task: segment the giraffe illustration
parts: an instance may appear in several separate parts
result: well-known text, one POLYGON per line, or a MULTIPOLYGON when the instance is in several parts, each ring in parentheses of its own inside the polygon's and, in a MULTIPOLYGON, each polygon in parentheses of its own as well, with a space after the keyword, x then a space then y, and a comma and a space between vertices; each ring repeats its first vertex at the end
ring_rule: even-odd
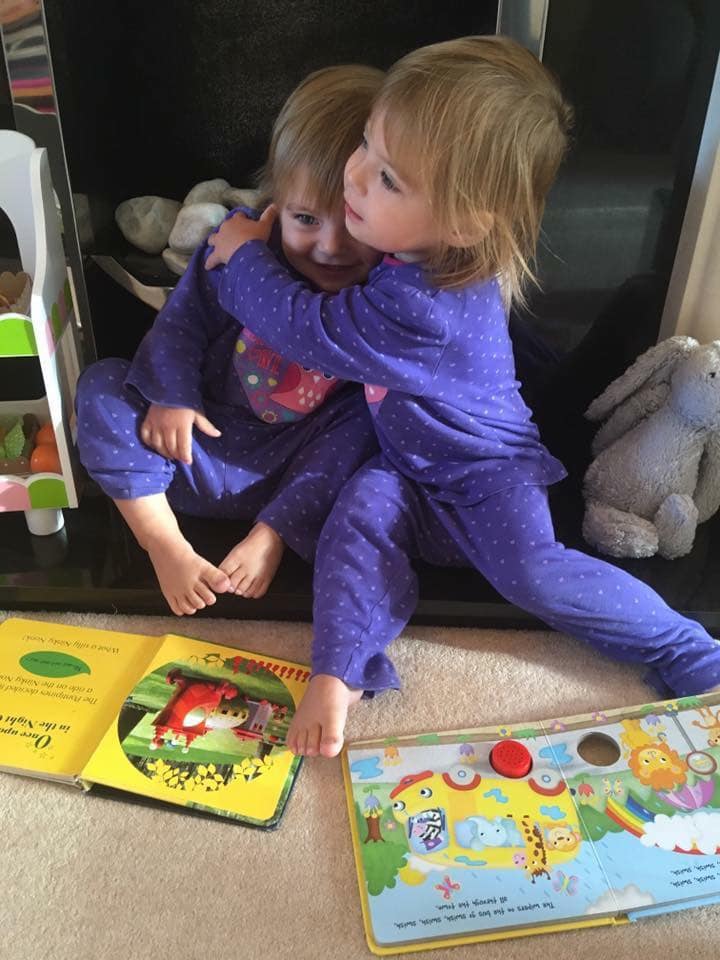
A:
MULTIPOLYGON (((543 875, 549 878, 550 874, 547 869, 547 855, 541 829, 538 823, 531 820, 530 816, 526 814, 520 820, 520 831, 525 849, 525 859, 523 865, 523 869, 534 885, 536 878, 543 875)), ((513 814, 507 814, 508 818, 515 820, 513 814)))

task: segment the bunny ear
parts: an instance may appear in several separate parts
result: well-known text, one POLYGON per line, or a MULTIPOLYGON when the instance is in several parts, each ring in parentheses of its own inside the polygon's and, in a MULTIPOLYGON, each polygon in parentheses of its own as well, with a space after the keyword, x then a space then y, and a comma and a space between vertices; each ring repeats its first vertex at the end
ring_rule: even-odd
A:
POLYGON ((601 421, 616 407, 644 385, 654 385, 669 379, 678 362, 698 347, 698 343, 694 338, 685 336, 675 336, 665 340, 643 353, 622 375, 612 382, 608 386, 589 406, 584 414, 586 418, 592 421, 601 421))

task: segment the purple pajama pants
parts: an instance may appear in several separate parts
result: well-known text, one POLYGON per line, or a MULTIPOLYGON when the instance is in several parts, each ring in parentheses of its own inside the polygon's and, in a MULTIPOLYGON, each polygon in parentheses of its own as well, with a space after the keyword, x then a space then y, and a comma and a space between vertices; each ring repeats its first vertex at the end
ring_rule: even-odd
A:
POLYGON ((417 580, 411 561, 417 557, 435 565, 473 566, 508 600, 538 617, 556 630, 570 634, 615 660, 648 664, 648 680, 663 696, 696 694, 720 684, 720 643, 709 636, 702 626, 670 609, 651 588, 613 565, 565 547, 556 541, 544 486, 530 485, 511 487, 468 507, 453 506, 430 498, 379 454, 363 466, 343 489, 320 537, 315 564, 313 672, 338 676, 350 687, 373 691, 399 687, 399 678, 385 650, 404 628, 418 603, 417 580))
POLYGON ((124 384, 130 364, 121 359, 105 359, 90 366, 79 379, 76 399, 79 455, 84 467, 108 496, 114 499, 128 499, 165 492, 174 511, 202 517, 263 521, 273 528, 291 549, 312 563, 321 529, 342 486, 378 448, 363 393, 357 387, 344 387, 330 396, 316 412, 292 423, 272 425, 258 420, 251 411, 229 405, 206 403, 205 414, 223 434, 218 439, 193 431, 193 463, 189 465, 163 457, 143 444, 138 435, 149 405, 136 390, 124 384))

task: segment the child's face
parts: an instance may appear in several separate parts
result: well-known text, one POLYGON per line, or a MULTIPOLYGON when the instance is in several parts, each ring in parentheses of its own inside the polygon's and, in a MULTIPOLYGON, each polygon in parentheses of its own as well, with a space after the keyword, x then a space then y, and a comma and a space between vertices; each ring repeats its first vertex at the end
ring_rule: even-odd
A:
POLYGON ((379 262, 380 255, 378 251, 353 238, 346 229, 344 206, 339 204, 335 210, 324 211, 307 204, 301 182, 295 189, 291 189, 280 207, 281 242, 285 257, 292 266, 318 288, 326 292, 335 293, 347 286, 364 282, 370 270, 379 262))
POLYGON ((443 240, 435 224, 427 197, 394 166, 384 141, 382 116, 371 115, 363 143, 350 157, 345 167, 345 212, 348 231, 359 241, 388 253, 401 255, 404 260, 424 261, 443 240))

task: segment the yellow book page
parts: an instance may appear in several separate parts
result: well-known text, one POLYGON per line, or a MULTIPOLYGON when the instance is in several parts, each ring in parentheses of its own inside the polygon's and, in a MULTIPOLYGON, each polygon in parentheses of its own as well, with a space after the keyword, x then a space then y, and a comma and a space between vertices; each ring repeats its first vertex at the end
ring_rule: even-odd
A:
POLYGON ((133 686, 160 644, 161 638, 84 628, 16 618, 10 618, 0 624, 0 767, 40 775, 68 778, 77 776, 133 686))
POLYGON ((201 641, 170 635, 127 697, 118 716, 83 771, 84 780, 170 803, 214 812, 256 825, 269 826, 279 817, 301 761, 284 747, 287 729, 309 680, 309 669, 303 665, 201 641))

